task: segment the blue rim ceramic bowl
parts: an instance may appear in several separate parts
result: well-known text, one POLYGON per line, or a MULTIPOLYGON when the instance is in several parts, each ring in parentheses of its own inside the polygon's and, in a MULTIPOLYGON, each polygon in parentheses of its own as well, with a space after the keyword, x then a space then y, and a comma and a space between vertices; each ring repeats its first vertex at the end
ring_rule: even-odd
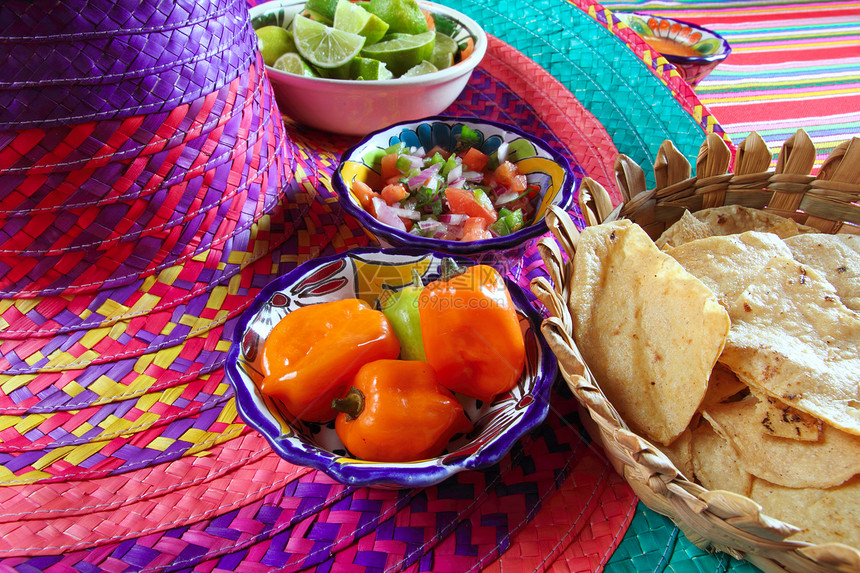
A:
MULTIPOLYGON (((544 421, 548 413, 551 389, 557 372, 557 360, 540 333, 541 316, 530 303, 524 291, 511 281, 505 281, 518 311, 526 342, 526 366, 517 387, 488 403, 457 395, 476 428, 467 435, 455 436, 444 454, 436 458, 408 463, 366 462, 350 458, 334 429, 334 422, 322 424, 289 421, 278 401, 261 394, 257 386, 262 377, 255 365, 265 339, 280 319, 298 307, 327 301, 357 297, 373 305, 385 286, 410 285, 412 269, 417 269, 426 283, 438 277, 443 254, 421 250, 360 248, 337 255, 310 260, 264 287, 240 318, 233 335, 226 366, 226 374, 235 391, 237 408, 242 419, 266 438, 276 452, 291 463, 318 469, 342 484, 391 488, 424 487, 438 483, 460 471, 488 467, 500 461, 518 439, 544 421)), ((457 258, 460 264, 474 264, 469 259, 457 258)))
POLYGON ((678 71, 690 85, 695 86, 717 66, 729 56, 732 50, 727 40, 714 31, 692 23, 645 13, 633 12, 614 12, 613 14, 632 29, 647 42, 649 37, 668 40, 690 49, 698 55, 692 56, 682 56, 660 52, 662 56, 676 67, 678 71))
POLYGON ((546 233, 547 227, 544 217, 550 205, 556 205, 566 210, 573 205, 580 178, 570 167, 569 162, 542 139, 514 127, 493 121, 474 118, 436 116, 416 121, 401 122, 370 134, 342 155, 340 163, 333 176, 333 184, 346 211, 356 218, 369 236, 384 247, 412 247, 465 256, 478 261, 498 266, 505 261, 517 258, 524 252, 530 241, 546 233), (518 166, 520 173, 525 174, 529 183, 540 187, 540 202, 534 219, 528 226, 508 236, 465 242, 422 237, 395 229, 379 221, 364 209, 349 189, 354 178, 367 182, 378 176, 374 160, 380 150, 401 141, 408 145, 428 150, 437 145, 452 150, 464 125, 480 134, 481 142, 477 147, 488 155, 497 150, 502 142, 508 143, 508 159, 518 166))
MULTIPOLYGON (((287 73, 266 65, 267 73, 281 111, 299 123, 317 129, 345 135, 362 135, 399 121, 424 117, 440 113, 453 103, 463 90, 488 49, 487 35, 479 24, 464 14, 442 5, 421 0, 418 5, 430 12, 444 17, 452 28, 451 36, 460 44, 470 37, 474 40, 474 51, 466 58, 450 67, 431 73, 413 77, 363 81, 308 77, 287 73)), ((303 10, 306 0, 272 0, 250 8, 251 23, 254 28, 272 24, 288 27, 295 15, 303 10)))

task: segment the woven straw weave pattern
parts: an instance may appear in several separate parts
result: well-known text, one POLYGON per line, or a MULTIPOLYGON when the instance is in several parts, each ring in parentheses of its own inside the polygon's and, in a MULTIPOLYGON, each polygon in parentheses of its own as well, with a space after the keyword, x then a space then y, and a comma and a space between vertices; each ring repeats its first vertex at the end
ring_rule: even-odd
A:
POLYGON ((34 2, 15 0, 0 6, 0 44, 8 55, 0 66, 0 130, 55 126, 63 123, 113 119, 170 109, 216 90, 236 77, 252 61, 255 45, 245 3, 240 0, 220 0, 204 3, 151 0, 129 4, 109 1, 59 3, 43 0, 34 2))

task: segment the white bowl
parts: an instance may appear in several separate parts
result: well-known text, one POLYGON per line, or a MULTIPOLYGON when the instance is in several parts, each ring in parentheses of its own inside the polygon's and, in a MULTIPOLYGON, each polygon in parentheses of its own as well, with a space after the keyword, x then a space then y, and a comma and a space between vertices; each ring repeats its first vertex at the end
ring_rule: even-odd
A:
MULTIPOLYGON (((468 58, 446 69, 416 77, 368 81, 311 78, 285 73, 266 66, 267 73, 274 90, 279 109, 295 121, 312 128, 345 135, 363 135, 394 123, 439 114, 456 100, 487 51, 487 35, 475 21, 461 13, 441 5, 423 1, 418 4, 424 9, 443 15, 457 22, 462 30, 473 36, 476 48, 468 58)), ((302 10, 306 0, 275 0, 250 8, 252 23, 272 13, 280 25, 288 27, 294 16, 302 10)))

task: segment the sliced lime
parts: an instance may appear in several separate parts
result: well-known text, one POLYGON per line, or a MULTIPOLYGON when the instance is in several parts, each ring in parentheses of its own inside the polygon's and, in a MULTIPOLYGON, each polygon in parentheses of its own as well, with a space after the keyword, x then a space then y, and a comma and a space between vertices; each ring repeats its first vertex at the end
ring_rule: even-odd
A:
POLYGON ((416 0, 370 0, 369 11, 377 15, 390 26, 389 32, 401 32, 411 34, 419 34, 428 31, 427 21, 416 0))
POLYGON ((321 21, 331 23, 333 20, 338 0, 306 0, 305 9, 321 21))
POLYGON ((437 69, 443 69, 451 66, 454 62, 454 57, 459 48, 456 42, 451 37, 437 31, 435 37, 435 42, 432 54, 429 60, 437 69))
POLYGON ((402 78, 419 76, 438 71, 438 68, 429 61, 425 60, 414 66, 407 71, 401 76, 402 78))
POLYGON ((274 63, 272 67, 278 70, 307 77, 318 77, 318 75, 307 62, 302 59, 300 55, 296 53, 288 52, 279 57, 274 63))
POLYGON ((320 70, 322 76, 331 79, 370 80, 381 80, 393 78, 393 74, 389 71, 383 63, 378 60, 360 57, 357 57, 346 64, 335 68, 325 69, 320 70))
POLYGON ((352 71, 352 79, 371 80, 385 80, 393 78, 393 73, 388 69, 384 63, 378 60, 366 58, 356 58, 353 62, 352 71))
POLYGON ((365 47, 360 53, 363 57, 381 60, 395 76, 399 76, 422 61, 431 57, 435 43, 435 32, 429 31, 420 34, 396 38, 375 43, 365 47))
POLYGON ((262 27, 255 31, 258 39, 258 46, 263 57, 265 64, 270 66, 283 54, 287 52, 296 51, 296 47, 291 32, 279 26, 273 25, 262 27))
POLYGON ((359 35, 335 29, 297 14, 294 19, 293 28, 293 34, 298 53, 309 62, 321 68, 334 68, 345 64, 354 58, 360 51, 365 42, 365 38, 359 35))
POLYGON ((383 38, 388 29, 389 25, 374 14, 370 13, 362 7, 347 0, 338 0, 333 23, 334 28, 348 32, 358 34, 366 38, 366 45, 377 42, 383 38))

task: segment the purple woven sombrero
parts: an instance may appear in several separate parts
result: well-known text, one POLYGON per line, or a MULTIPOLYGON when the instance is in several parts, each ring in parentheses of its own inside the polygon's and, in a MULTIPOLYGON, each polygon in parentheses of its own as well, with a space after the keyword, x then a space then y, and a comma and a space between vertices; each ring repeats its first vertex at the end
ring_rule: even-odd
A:
POLYGON ((0 185, 5 191, 0 218, 0 298, 18 298, 94 291, 101 288, 126 285, 215 249, 226 259, 232 251, 246 251, 250 225, 280 205, 285 186, 294 170, 282 122, 258 61, 253 61, 243 74, 200 103, 205 109, 184 108, 185 114, 206 115, 202 124, 209 126, 195 136, 160 150, 161 138, 131 121, 118 122, 116 126, 135 131, 114 136, 117 144, 149 137, 157 145, 146 148, 133 160, 121 159, 95 167, 87 165, 68 170, 62 159, 76 130, 65 127, 19 131, 6 147, 0 185), (37 155, 23 147, 46 140, 56 142, 51 152, 37 155), (224 124, 208 120, 226 117, 224 124), (27 161, 36 172, 24 170, 27 161))
POLYGON ((25 0, 10 0, 0 5, 0 41, 8 55, 0 66, 0 130, 14 130, 121 118, 173 109, 216 91, 247 69, 256 47, 244 0, 214 0, 207 2, 164 0, 145 0, 140 2, 25 0))

